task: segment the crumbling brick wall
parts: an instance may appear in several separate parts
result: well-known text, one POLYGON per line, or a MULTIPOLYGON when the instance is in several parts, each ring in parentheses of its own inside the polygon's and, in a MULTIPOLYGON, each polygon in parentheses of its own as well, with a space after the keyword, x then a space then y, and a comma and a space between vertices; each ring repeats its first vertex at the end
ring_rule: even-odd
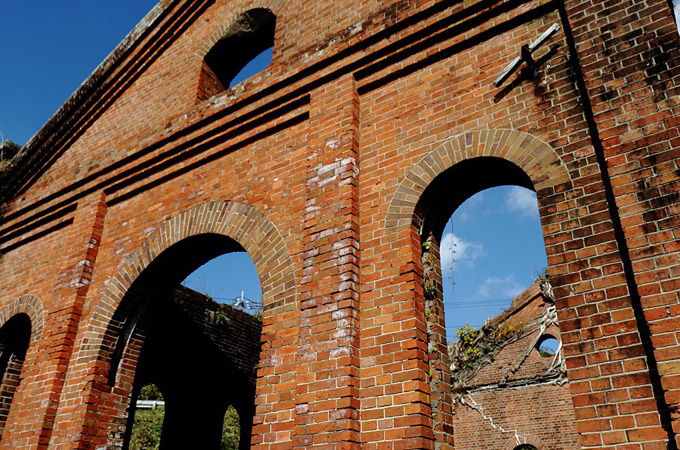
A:
POLYGON ((573 406, 561 348, 552 356, 542 356, 538 350, 542 336, 560 337, 554 318, 554 304, 546 299, 536 283, 514 300, 510 308, 484 326, 479 332, 487 333, 494 329, 496 347, 487 357, 481 358, 473 369, 467 369, 466 375, 464 367, 452 367, 455 384, 453 395, 455 448, 459 450, 494 448, 511 450, 523 444, 530 444, 541 450, 567 450, 580 448, 573 406))

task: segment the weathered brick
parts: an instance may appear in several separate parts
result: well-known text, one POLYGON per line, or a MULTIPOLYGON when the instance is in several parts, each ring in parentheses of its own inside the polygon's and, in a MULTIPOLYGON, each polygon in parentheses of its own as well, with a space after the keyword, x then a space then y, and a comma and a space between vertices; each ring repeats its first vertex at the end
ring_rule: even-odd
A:
POLYGON ((261 280, 265 307, 252 444, 256 449, 281 450, 298 446, 332 448, 456 448, 450 392, 446 375, 446 332, 437 254, 429 270, 423 261, 422 245, 431 235, 436 242, 451 211, 470 194, 495 184, 519 184, 536 190, 574 404, 580 447, 655 449, 676 437, 679 417, 667 413, 678 406, 677 363, 680 359, 680 262, 677 83, 680 66, 677 30, 665 0, 483 2, 381 1, 189 1, 163 2, 111 56, 3 172, 0 193, 3 203, 0 236, 0 326, 21 311, 32 317, 31 341, 0 444, 4 448, 120 448, 141 339, 131 339, 110 387, 111 354, 127 319, 140 307, 130 290, 136 280, 152 279, 156 265, 177 278, 180 265, 187 270, 213 257, 218 248, 249 251, 261 280), (276 18, 273 64, 260 74, 228 89, 203 58, 245 10, 267 8, 276 18), (493 78, 520 53, 520 49, 555 22, 562 27, 535 56, 545 58, 535 72, 523 70, 496 89, 493 78), (434 278, 436 296, 426 310, 425 275, 434 278), (13 310, 20 299, 41 299, 32 311, 13 310), (172 258, 172 249, 189 245, 195 258, 172 258))

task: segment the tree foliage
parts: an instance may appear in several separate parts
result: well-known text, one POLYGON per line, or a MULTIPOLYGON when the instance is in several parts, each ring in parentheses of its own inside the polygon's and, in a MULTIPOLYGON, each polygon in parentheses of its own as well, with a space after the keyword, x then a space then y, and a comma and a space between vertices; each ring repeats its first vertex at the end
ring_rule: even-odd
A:
POLYGON ((163 397, 159 389, 153 384, 148 384, 143 386, 140 391, 138 397, 139 400, 157 400, 162 401, 163 397))
POLYGON ((133 427, 129 449, 132 450, 158 450, 160 444, 162 428, 165 411, 164 406, 159 408, 147 410, 136 410, 135 413, 133 427))
MULTIPOLYGON (((159 448, 165 411, 165 407, 161 407, 148 410, 137 409, 135 410, 129 450, 156 450, 159 448)), ((147 384, 141 388, 137 398, 140 400, 154 400, 163 401, 163 396, 158 388, 153 384, 147 384)))
POLYGON ((240 438, 240 421, 239 416, 236 410, 233 406, 229 406, 226 412, 224 419, 221 441, 221 450, 238 450, 240 438))

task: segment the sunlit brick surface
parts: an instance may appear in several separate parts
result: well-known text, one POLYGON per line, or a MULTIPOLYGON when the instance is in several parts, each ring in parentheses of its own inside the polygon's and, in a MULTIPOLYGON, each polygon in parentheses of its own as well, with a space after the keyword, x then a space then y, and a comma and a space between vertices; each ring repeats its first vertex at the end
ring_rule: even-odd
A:
POLYGON ((178 277, 179 269, 215 257, 209 245, 183 249, 182 258, 168 259, 177 245, 207 236, 229 237, 249 253, 261 278, 265 308, 252 445, 257 449, 449 449, 455 445, 441 329, 444 323, 437 254, 424 263, 421 244, 431 236, 434 244, 454 208, 470 194, 496 184, 517 184, 536 189, 558 313, 580 448, 664 450, 680 429, 680 287, 678 35, 666 0, 527 0, 407 1, 163 0, 4 171, 0 188, 3 219, 0 234, 0 313, 4 324, 18 298, 39 298, 45 315, 41 333, 31 343, 0 445, 7 449, 111 449, 121 447, 140 340, 116 344, 143 304, 130 290, 137 279, 151 293, 166 273, 178 277), (253 8, 267 8, 277 17, 272 66, 223 93, 205 79, 204 56, 241 13, 253 8), (528 43, 556 22, 562 29, 533 55, 540 65, 535 72, 521 70, 498 89, 492 82, 528 43), (426 264, 434 284, 435 298, 428 306, 422 282, 426 264), (118 366, 111 367, 116 348, 124 349, 118 366))

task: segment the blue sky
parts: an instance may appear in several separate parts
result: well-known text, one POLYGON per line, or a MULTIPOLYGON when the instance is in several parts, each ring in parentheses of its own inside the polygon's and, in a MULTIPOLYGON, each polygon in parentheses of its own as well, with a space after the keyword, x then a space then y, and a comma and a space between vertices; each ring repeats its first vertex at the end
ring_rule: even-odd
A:
POLYGON ((496 315, 509 306, 512 299, 533 283, 539 273, 548 265, 540 225, 536 197, 533 191, 518 186, 503 186, 482 191, 469 199, 455 211, 445 229, 440 248, 442 263, 445 308, 448 336, 465 323, 478 327, 484 322, 485 318, 496 315))
MULTIPOLYGON (((24 145, 155 4, 156 0, 0 0, 0 132, 7 138, 24 145)), ((497 314, 510 304, 511 299, 531 284, 546 262, 534 192, 518 187, 502 187, 484 191, 464 203, 455 213, 444 234, 441 245, 444 274, 445 303, 449 336, 464 322, 479 327, 486 317, 497 314)), ((240 296, 243 288, 246 297, 259 302, 261 294, 256 272, 247 253, 234 253, 211 261, 189 277, 186 284, 219 300, 226 301, 240 296)))
POLYGON ((0 131, 5 137, 23 146, 66 100, 115 47, 154 6, 157 0, 0 0, 0 131))

